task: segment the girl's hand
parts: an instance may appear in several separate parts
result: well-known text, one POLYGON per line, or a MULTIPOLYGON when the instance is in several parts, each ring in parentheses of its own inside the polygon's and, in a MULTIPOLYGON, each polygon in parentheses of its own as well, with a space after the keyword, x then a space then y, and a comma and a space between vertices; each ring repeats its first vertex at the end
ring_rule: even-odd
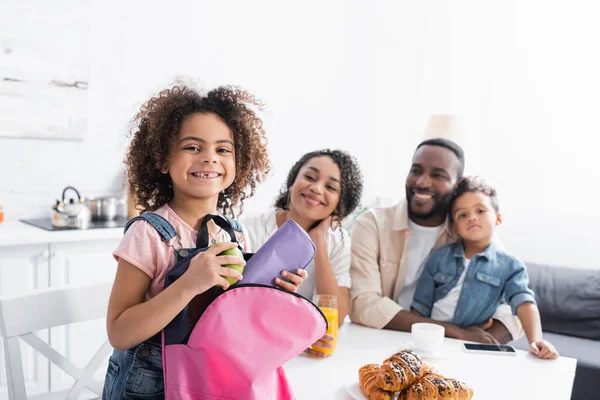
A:
POLYGON ((222 267, 229 264, 245 266, 245 260, 237 256, 218 256, 223 251, 237 247, 237 244, 232 242, 225 242, 214 245, 205 251, 198 254, 190 261, 190 265, 187 271, 183 274, 182 279, 185 279, 194 294, 199 294, 204 292, 214 286, 220 286, 225 290, 230 286, 228 281, 223 277, 228 276, 240 280, 243 278, 239 272, 232 268, 222 267))
POLYGON ((315 244, 320 241, 326 239, 328 230, 331 228, 333 220, 333 216, 329 216, 324 219, 315 227, 311 229, 308 233, 311 238, 315 244))
POLYGON ((530 343, 530 349, 531 353, 532 353, 540 358, 545 359, 556 359, 559 355, 559 354, 555 347, 549 342, 545 340, 537 340, 539 341, 534 341, 530 343))
POLYGON ((303 282, 308 277, 308 273, 303 269, 298 269, 295 274, 285 270, 281 272, 281 276, 287 280, 292 282, 288 282, 280 278, 275 278, 274 281, 275 284, 280 287, 291 292, 297 292, 297 290, 303 282))

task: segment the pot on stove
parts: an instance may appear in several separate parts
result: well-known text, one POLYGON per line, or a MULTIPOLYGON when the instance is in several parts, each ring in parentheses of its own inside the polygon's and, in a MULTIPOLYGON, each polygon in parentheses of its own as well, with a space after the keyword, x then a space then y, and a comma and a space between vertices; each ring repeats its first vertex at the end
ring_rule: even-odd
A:
POLYGON ((122 198, 109 196, 107 197, 86 197, 84 204, 90 209, 92 220, 97 221, 111 221, 116 219, 124 213, 120 210, 125 207, 125 200, 122 198))

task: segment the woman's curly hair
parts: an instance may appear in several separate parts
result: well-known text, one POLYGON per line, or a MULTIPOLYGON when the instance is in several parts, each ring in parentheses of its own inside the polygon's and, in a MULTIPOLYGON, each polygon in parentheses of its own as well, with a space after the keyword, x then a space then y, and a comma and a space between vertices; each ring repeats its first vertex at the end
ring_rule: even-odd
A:
POLYGON ((341 187, 339 203, 334 213, 337 218, 340 222, 351 213, 359 206, 362 194, 363 182, 362 174, 355 158, 344 151, 338 150, 323 149, 308 153, 301 157, 293 166, 288 174, 286 183, 275 201, 275 207, 280 209, 289 210, 290 189, 297 177, 300 170, 307 162, 313 158, 325 156, 330 157, 339 168, 341 175, 341 187))
POLYGON ((219 195, 216 209, 224 214, 234 216, 233 207, 239 207, 241 214, 244 200, 254 194, 257 183, 262 182, 270 170, 270 161, 268 157, 263 123, 251 106, 262 109, 263 104, 247 92, 237 87, 222 86, 203 94, 185 85, 178 85, 162 91, 144 104, 134 118, 136 126, 125 162, 127 169, 127 177, 130 190, 136 197, 136 208, 142 212, 153 211, 173 199, 174 193, 170 176, 161 172, 168 164, 172 149, 182 123, 187 116, 196 113, 217 114, 232 131, 235 150, 235 181, 219 195))

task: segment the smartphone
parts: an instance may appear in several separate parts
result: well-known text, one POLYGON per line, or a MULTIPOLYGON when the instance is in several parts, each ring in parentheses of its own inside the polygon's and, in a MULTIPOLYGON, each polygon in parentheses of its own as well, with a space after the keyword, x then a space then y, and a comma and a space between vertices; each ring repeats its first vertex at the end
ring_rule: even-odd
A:
POLYGON ((482 353, 504 355, 516 355, 516 350, 512 346, 506 345, 487 344, 469 343, 463 343, 464 350, 467 352, 476 353, 482 353))

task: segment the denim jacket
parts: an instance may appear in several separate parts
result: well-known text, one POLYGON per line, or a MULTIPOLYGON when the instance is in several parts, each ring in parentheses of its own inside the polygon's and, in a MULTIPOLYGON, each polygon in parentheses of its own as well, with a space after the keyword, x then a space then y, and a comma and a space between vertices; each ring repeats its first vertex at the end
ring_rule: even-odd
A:
MULTIPOLYGON (((461 290, 452 323, 458 326, 463 327, 483 323, 493 315, 497 307, 504 301, 508 302, 514 315, 518 306, 526 302, 530 302, 535 304, 534 293, 528 286, 528 277, 524 264, 514 257, 507 254, 500 250, 492 243, 488 246, 484 252, 473 256, 470 262, 461 290)), ((465 258, 463 244, 459 242, 445 246, 433 252, 425 263, 423 272, 419 280, 414 297, 412 307, 425 317, 430 317, 434 303, 446 296, 455 285, 465 268, 465 258)))

